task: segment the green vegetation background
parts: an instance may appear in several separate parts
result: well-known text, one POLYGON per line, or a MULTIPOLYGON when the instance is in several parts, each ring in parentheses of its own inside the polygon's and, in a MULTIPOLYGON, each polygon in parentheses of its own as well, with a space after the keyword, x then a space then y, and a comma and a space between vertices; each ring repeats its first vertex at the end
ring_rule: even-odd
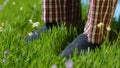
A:
MULTIPOLYGON (((42 0, 10 0, 6 5, 4 0, 0 0, 0 4, 2 7, 3 8, 1 12, 0 10, 0 27, 3 22, 4 24, 4 31, 2 32, 0 32, 0 68, 51 68, 51 66, 55 64, 59 67, 57 68, 65 68, 65 65, 66 59, 64 59, 58 56, 58 55, 64 48, 67 45, 76 37, 77 37, 78 33, 81 33, 83 29, 83 25, 82 28, 73 28, 71 27, 69 33, 67 30, 65 26, 63 25, 62 27, 58 28, 53 28, 53 30, 52 31, 48 31, 44 33, 42 33, 42 39, 36 40, 28 45, 25 44, 24 38, 27 34, 35 30, 40 28, 43 24, 41 20, 41 6, 42 0), (40 22, 40 24, 38 28, 33 28, 30 22, 28 21, 31 19, 35 22, 40 22), (8 51, 8 55, 5 55, 4 53, 7 49, 8 51), (22 12, 21 10, 20 12, 20 8, 23 8, 22 12), (81 32, 77 32, 77 29, 81 30, 79 31, 81 32), (3 63, 3 59, 6 59, 5 63, 4 61, 3 63), (16 2, 15 3, 15 4, 12 3, 16 2)), ((110 37, 109 40, 107 40, 102 44, 101 49, 96 49, 96 51, 94 52, 92 51, 86 54, 83 53, 79 56, 76 55, 72 58, 70 59, 72 60, 74 64, 73 67, 76 68, 120 68, 120 24, 120 18, 119 16, 119 21, 116 21, 114 17, 114 20, 113 18, 112 29, 110 33, 110 37)), ((82 14, 83 24, 85 23, 88 6, 82 4, 82 14)))

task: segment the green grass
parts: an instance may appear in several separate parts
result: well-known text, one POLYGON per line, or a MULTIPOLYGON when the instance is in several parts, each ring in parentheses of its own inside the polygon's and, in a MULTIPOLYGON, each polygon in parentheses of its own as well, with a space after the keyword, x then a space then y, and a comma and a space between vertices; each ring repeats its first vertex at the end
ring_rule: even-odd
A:
MULTIPOLYGON (((65 68, 65 65, 66 59, 64 59, 58 56, 58 55, 64 47, 70 43, 78 34, 76 30, 78 29, 74 28, 70 28, 70 29, 69 33, 64 25, 61 27, 57 28, 53 28, 53 30, 52 31, 48 31, 44 33, 41 34, 42 39, 36 40, 28 45, 27 46, 24 40, 23 40, 26 35, 36 29, 40 28, 43 24, 41 20, 41 0, 15 0, 15 3, 17 4, 13 5, 13 2, 14 0, 10 0, 6 5, 2 5, 3 9, 4 10, 0 11, 0 27, 2 23, 4 23, 3 30, 4 28, 3 32, 0 32, 0 68, 51 68, 52 65, 56 64, 58 68, 65 68), (28 19, 32 19, 35 22, 39 21, 40 23, 39 27, 37 28, 33 28, 31 24, 29 23, 28 19), (9 51, 8 55, 6 55, 3 53, 7 50, 9 51), (3 62, 3 58, 7 59, 6 60, 6 62, 3 62), (20 11, 20 9, 22 6, 24 10, 20 11)), ((76 68, 120 68, 120 32, 119 28, 120 24, 120 21, 117 22, 114 18, 113 21, 113 23, 112 30, 110 34, 110 41, 107 40, 102 44, 101 49, 96 49, 95 52, 92 51, 86 54, 83 53, 79 56, 76 55, 72 58, 71 59, 73 62, 73 67, 76 68)), ((86 10, 84 7, 86 6, 83 6, 83 21, 85 18, 86 14, 86 10)), ((0 0, 0 4, 4 4, 4 0, 0 0)), ((82 27, 81 31, 83 29, 82 27)))

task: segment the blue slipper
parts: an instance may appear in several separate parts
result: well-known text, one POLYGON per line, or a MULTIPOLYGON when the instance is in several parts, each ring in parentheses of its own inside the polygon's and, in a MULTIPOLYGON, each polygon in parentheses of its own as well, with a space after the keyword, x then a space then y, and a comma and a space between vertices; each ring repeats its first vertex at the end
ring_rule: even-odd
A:
POLYGON ((74 54, 75 49, 77 49, 78 53, 77 51, 78 55, 79 55, 81 51, 86 52, 89 50, 87 49, 93 50, 91 49, 95 49, 97 45, 89 43, 88 44, 88 40, 87 42, 88 38, 87 35, 83 34, 80 34, 77 38, 64 49, 60 54, 60 56, 67 58, 68 59, 71 55, 71 58, 74 54))
POLYGON ((39 38, 40 37, 40 33, 48 30, 49 29, 46 25, 45 23, 43 26, 43 27, 33 32, 32 33, 31 35, 27 35, 25 38, 25 40, 27 44, 32 41, 34 41, 34 40, 39 38))

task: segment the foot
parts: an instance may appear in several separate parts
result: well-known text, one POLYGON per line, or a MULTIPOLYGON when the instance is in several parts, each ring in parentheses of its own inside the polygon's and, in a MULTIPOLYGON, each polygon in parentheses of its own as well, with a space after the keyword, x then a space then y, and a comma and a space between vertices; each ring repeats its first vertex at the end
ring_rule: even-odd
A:
POLYGON ((87 52, 89 47, 89 49, 93 49, 97 46, 95 45, 87 42, 89 41, 87 41, 88 39, 87 35, 83 34, 80 34, 77 38, 64 49, 60 54, 60 56, 67 58, 68 59, 71 55, 71 58, 74 54, 75 49, 77 49, 78 53, 78 55, 79 55, 81 51, 87 52))
POLYGON ((48 26, 47 28, 46 24, 44 24, 43 27, 33 32, 32 33, 31 35, 27 35, 25 38, 27 45, 30 41, 34 41, 34 40, 39 38, 41 32, 47 31, 48 30, 48 26))
POLYGON ((40 33, 46 31, 50 29, 52 29, 53 26, 57 26, 58 24, 55 22, 51 22, 53 23, 47 23, 43 25, 43 27, 33 32, 32 33, 29 37, 29 35, 25 37, 25 39, 27 43, 27 44, 31 41, 33 41, 39 38, 40 38, 40 33))

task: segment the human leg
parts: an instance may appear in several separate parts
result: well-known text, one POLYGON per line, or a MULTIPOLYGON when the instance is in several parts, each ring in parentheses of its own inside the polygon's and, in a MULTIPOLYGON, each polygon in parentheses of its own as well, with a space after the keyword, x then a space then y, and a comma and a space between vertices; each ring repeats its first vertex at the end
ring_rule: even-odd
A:
POLYGON ((53 26, 57 27, 58 24, 56 23, 45 23, 41 28, 33 32, 32 33, 31 35, 27 35, 25 38, 26 43, 28 44, 28 43, 37 39, 40 38, 40 34, 43 32, 48 31, 46 30, 52 29, 53 26))
POLYGON ((88 14, 87 18, 87 22, 84 29, 84 35, 85 33, 88 37, 88 42, 92 43, 93 44, 101 44, 107 36, 109 32, 107 29, 107 27, 111 26, 111 22, 113 17, 117 2, 117 0, 90 0, 90 5, 88 14), (100 27, 97 25, 102 24, 100 27))
POLYGON ((73 56, 73 55, 75 48, 78 50, 78 54, 80 54, 81 50, 85 52, 86 52, 86 51, 88 48, 93 49, 97 47, 99 47, 99 46, 103 41, 104 38, 107 34, 108 32, 106 28, 108 26, 111 24, 111 20, 113 16, 115 8, 117 1, 117 0, 112 1, 114 0, 90 0, 89 12, 88 13, 87 21, 84 31, 84 33, 79 35, 75 40, 71 43, 61 52, 60 56, 64 57, 69 58, 69 55, 73 56), (103 23, 102 30, 97 26, 101 21, 103 23), (103 36, 104 34, 105 36, 103 36))
POLYGON ((79 16, 80 16, 79 9, 78 10, 80 3, 79 5, 79 0, 61 0, 63 1, 59 0, 43 0, 42 3, 42 21, 45 23, 43 27, 33 32, 31 36, 29 36, 29 35, 25 38, 27 43, 31 41, 33 41, 38 38, 39 38, 41 32, 46 31, 50 28, 50 29, 54 26, 60 25, 63 21, 66 25, 66 26, 70 27, 67 25, 69 24, 73 25, 74 24, 73 21, 81 20, 79 16))

